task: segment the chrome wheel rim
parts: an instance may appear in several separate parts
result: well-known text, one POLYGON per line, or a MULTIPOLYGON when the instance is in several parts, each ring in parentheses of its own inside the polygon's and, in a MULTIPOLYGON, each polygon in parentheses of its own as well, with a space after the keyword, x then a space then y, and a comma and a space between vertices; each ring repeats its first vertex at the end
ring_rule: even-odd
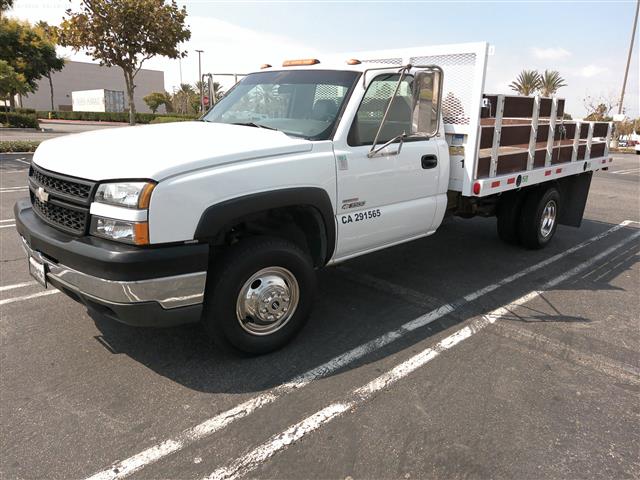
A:
POLYGON ((236 313, 238 322, 244 330, 253 335, 270 335, 283 328, 290 320, 294 314, 299 302, 299 287, 295 276, 288 270, 282 267, 267 267, 255 273, 245 282, 238 295, 236 306, 236 313))
POLYGON ((543 238, 548 237, 551 233, 554 227, 556 220, 556 216, 557 208, 555 200, 551 200, 546 203, 542 216, 540 231, 543 238))

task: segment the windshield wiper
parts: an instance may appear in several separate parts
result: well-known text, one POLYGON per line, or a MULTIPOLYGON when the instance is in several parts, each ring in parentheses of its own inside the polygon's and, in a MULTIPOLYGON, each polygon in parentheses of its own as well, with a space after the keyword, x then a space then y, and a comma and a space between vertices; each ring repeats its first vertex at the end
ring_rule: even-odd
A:
POLYGON ((253 122, 235 122, 230 124, 234 125, 247 126, 272 130, 278 130, 275 128, 271 127, 260 124, 253 122))

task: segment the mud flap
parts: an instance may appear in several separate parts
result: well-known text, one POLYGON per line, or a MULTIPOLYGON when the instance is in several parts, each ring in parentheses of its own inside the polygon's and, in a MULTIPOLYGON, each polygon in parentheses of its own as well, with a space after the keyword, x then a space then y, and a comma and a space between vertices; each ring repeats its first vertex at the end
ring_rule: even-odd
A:
POLYGON ((561 198, 561 205, 558 220, 560 224, 569 226, 578 227, 581 225, 587 200, 593 172, 589 171, 581 174, 563 178, 558 182, 561 198))

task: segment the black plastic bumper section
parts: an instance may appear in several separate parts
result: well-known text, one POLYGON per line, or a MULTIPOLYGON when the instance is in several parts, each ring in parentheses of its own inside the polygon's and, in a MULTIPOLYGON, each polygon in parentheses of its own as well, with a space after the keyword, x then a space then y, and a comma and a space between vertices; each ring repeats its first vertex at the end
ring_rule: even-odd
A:
POLYGON ((76 237, 53 228, 36 216, 28 199, 17 201, 14 208, 17 230, 32 248, 42 253, 54 261, 87 274, 110 280, 131 281, 178 275, 208 270, 209 244, 197 244, 154 247, 141 247, 117 243, 91 236, 76 237))

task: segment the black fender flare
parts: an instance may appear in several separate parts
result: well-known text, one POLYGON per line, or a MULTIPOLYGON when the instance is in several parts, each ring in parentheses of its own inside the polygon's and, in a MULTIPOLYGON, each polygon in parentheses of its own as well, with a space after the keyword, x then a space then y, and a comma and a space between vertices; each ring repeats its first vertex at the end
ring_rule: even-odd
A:
POLYGON ((259 213, 274 209, 288 207, 312 207, 319 213, 326 235, 326 248, 325 263, 332 257, 336 244, 336 227, 334 210, 328 193, 323 188, 313 187, 296 187, 255 193, 231 199, 209 206, 202 214, 193 237, 197 240, 206 240, 214 238, 221 232, 230 227, 239 220, 250 215, 259 213))

